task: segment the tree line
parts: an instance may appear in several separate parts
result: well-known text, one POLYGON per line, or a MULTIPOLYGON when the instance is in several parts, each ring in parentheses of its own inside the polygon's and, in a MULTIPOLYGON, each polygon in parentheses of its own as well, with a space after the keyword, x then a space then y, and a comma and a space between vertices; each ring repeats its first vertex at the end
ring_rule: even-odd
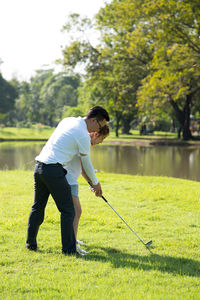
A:
POLYGON ((78 97, 78 88, 80 84, 80 77, 77 75, 70 76, 62 72, 56 74, 52 68, 48 70, 40 70, 36 71, 36 75, 31 78, 29 82, 24 81, 20 82, 15 78, 8 82, 0 75, 0 123, 11 126, 26 127, 30 127, 34 124, 38 124, 38 123, 50 126, 56 126, 60 119, 74 110, 75 114, 82 113, 77 109, 78 97))
POLYGON ((107 108, 111 115, 117 136, 121 127, 123 133, 129 133, 131 126, 139 124, 144 125, 149 124, 162 128, 161 124, 169 125, 170 121, 177 126, 179 136, 186 140, 191 139, 190 120, 191 114, 199 119, 200 93, 200 38, 200 2, 196 0, 150 0, 146 1, 136 0, 113 0, 100 9, 98 13, 93 19, 84 18, 75 13, 69 16, 63 30, 71 40, 63 49, 63 58, 60 62, 66 70, 64 74, 55 74, 51 71, 40 71, 30 84, 18 87, 18 98, 15 102, 16 113, 14 118, 34 122, 38 121, 52 125, 66 112, 71 113, 72 107, 77 108, 73 112, 84 112, 92 105, 102 105, 107 108), (91 38, 91 30, 98 32, 98 40, 94 42, 91 38), (77 81, 72 84, 64 80, 62 76, 77 81), (58 92, 60 88, 57 80, 63 85, 62 92, 58 92), (69 77, 65 74, 75 74, 69 77), (80 76, 80 69, 84 71, 80 76), (31 92, 31 101, 29 97, 31 92))

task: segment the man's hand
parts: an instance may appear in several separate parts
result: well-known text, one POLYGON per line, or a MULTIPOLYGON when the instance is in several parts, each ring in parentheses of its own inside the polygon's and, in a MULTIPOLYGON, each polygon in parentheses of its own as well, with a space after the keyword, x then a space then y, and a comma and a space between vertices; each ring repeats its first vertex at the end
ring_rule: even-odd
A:
POLYGON ((101 197, 102 195, 102 191, 100 183, 96 184, 98 185, 92 185, 93 191, 94 189, 95 194, 97 197, 101 197))

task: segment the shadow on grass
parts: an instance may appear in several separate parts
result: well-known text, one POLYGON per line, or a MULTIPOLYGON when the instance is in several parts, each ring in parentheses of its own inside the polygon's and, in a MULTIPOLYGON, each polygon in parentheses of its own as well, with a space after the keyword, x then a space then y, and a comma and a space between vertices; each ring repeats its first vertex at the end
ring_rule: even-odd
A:
MULTIPOLYGON (((145 256, 136 255, 134 254, 132 255, 128 253, 124 253, 119 250, 113 248, 97 247, 97 250, 95 254, 95 248, 92 248, 90 254, 82 257, 84 259, 88 261, 92 260, 104 262, 109 262, 116 268, 130 268, 138 270, 142 270, 146 271, 157 270, 164 273, 170 273, 176 275, 195 277, 200 277, 200 262, 196 261, 196 260, 184 258, 160 255, 155 254, 151 253, 151 255, 145 256)), ((90 251, 90 247, 87 247, 89 251, 90 251)))
MULTIPOLYGON (((89 251, 89 254, 85 256, 80 256, 80 259, 88 261, 98 261, 104 263, 110 262, 114 268, 129 268, 137 270, 150 271, 154 270, 159 271, 165 273, 170 273, 174 275, 186 276, 195 277, 200 277, 200 262, 196 260, 179 257, 175 257, 164 255, 160 255, 152 253, 152 251, 150 255, 139 255, 127 253, 114 248, 87 246, 87 251, 89 251)), ((36 252, 46 254, 56 254, 60 255, 60 249, 56 250, 51 248, 49 249, 41 249, 36 252)))

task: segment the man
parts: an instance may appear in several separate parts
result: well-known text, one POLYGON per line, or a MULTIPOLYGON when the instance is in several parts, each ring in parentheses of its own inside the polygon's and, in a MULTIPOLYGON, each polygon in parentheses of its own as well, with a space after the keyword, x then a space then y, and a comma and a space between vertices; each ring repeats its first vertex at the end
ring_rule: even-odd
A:
POLYGON ((74 209, 70 186, 67 181, 66 176, 66 170, 62 167, 67 164, 72 160, 75 155, 80 155, 81 161, 82 164, 87 176, 89 177, 96 196, 102 197, 102 191, 101 186, 96 176, 90 160, 90 149, 91 141, 88 133, 98 131, 109 121, 109 116, 106 110, 99 106, 96 106, 90 109, 86 117, 70 118, 66 118, 61 121, 43 148, 41 152, 36 158, 36 164, 34 173, 35 187, 34 202, 30 214, 28 222, 27 237, 26 245, 29 250, 37 250, 37 243, 36 239, 39 228, 43 221, 45 208, 50 194, 51 194, 61 215, 61 226, 62 252, 65 254, 72 254, 76 253, 76 241, 73 226, 73 222, 75 214, 74 209))
MULTIPOLYGON (((67 171, 66 178, 69 184, 70 184, 73 201, 75 212, 74 222, 73 224, 75 237, 77 241, 77 236, 79 220, 82 212, 79 196, 78 177, 79 177, 81 173, 88 183, 92 185, 92 183, 90 179, 85 173, 84 169, 82 168, 81 161, 80 157, 77 155, 73 157, 73 159, 64 167, 67 171)), ((97 132, 93 132, 89 133, 91 140, 91 146, 94 146, 103 142, 103 141, 109 134, 109 126, 105 125, 97 132)), ((84 254, 85 254, 85 251, 81 249, 79 245, 77 245, 77 249, 79 253, 84 254)))

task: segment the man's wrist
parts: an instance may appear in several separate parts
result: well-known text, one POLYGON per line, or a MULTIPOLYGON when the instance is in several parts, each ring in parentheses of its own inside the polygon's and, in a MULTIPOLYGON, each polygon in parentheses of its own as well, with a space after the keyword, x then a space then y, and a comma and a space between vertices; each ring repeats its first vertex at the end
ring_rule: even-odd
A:
POLYGON ((99 181, 97 180, 96 180, 91 183, 95 186, 98 185, 99 181))

